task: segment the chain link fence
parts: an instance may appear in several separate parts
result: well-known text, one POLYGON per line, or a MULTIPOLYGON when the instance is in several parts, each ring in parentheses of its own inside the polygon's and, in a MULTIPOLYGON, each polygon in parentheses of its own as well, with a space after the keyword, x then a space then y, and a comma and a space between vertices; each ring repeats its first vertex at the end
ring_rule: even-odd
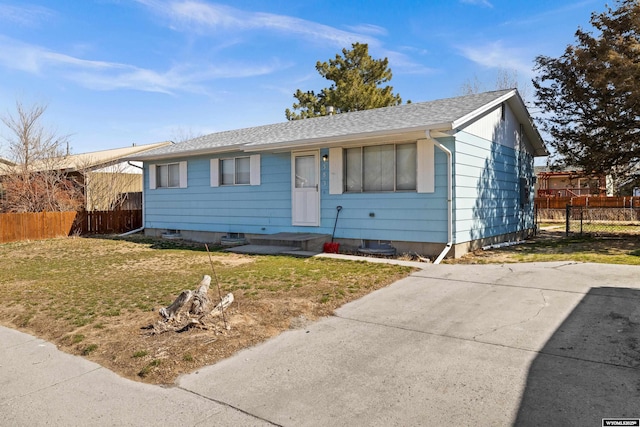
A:
POLYGON ((565 211, 565 227, 567 236, 574 234, 602 234, 610 235, 633 234, 640 234, 640 207, 617 208, 611 207, 592 207, 567 205, 565 211))

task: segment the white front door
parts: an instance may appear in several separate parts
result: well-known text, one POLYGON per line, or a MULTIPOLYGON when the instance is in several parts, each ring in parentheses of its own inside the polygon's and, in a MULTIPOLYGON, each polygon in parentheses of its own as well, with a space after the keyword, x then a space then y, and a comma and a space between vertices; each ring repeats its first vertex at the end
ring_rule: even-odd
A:
POLYGON ((300 152, 298 153, 292 153, 292 225, 303 226, 320 226, 320 220, 319 162, 319 152, 300 152))

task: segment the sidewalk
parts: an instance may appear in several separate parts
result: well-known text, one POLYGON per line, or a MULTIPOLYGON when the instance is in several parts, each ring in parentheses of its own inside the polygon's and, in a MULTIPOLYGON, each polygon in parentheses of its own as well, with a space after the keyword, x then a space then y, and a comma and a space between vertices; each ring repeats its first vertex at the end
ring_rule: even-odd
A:
POLYGON ((165 388, 128 381, 93 363, 58 351, 52 344, 0 326, 0 426, 160 425, 165 426, 349 426, 532 425, 600 425, 602 417, 640 418, 640 348, 637 341, 640 334, 640 267, 556 262, 548 263, 489 265, 434 265, 338 309, 336 315, 314 323, 305 328, 289 331, 221 362, 179 378, 176 387, 165 388))
POLYGON ((0 426, 178 426, 214 425, 219 426, 265 426, 274 425, 225 405, 177 387, 165 388, 131 381, 120 377, 97 364, 59 351, 54 345, 26 334, 0 326, 0 426))

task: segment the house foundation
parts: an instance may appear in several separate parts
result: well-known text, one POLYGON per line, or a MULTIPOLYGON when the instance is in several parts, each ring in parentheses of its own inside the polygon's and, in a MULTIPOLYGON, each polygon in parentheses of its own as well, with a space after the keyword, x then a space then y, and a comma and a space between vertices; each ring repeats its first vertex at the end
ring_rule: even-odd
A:
MULTIPOLYGON (((241 236, 246 243, 253 245, 296 247, 303 251, 319 253, 323 251, 323 245, 331 240, 329 235, 309 233, 298 233, 252 234, 248 233, 241 236)), ((532 237, 534 233, 534 229, 527 229, 522 231, 455 244, 449 252, 446 258, 458 258, 468 253, 486 246, 506 242, 513 242, 525 240, 532 237)), ((230 233, 180 230, 154 229, 145 229, 145 236, 160 237, 169 233, 179 232, 182 239, 197 242, 219 244, 228 237, 230 233)), ((391 245, 396 249, 396 255, 413 255, 417 254, 435 259, 445 247, 445 243, 421 242, 391 241, 391 245)), ((340 252, 357 253, 364 241, 357 239, 351 239, 335 238, 334 242, 340 244, 340 252)))

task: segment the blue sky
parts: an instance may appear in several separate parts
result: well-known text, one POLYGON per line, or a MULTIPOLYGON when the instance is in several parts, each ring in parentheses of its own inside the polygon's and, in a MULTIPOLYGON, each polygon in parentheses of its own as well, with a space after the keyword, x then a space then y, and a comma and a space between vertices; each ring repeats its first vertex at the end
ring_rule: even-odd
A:
POLYGON ((449 0, 445 1, 322 0, 289 1, 139 0, 82 0, 14 1, 0 0, 0 114, 14 113, 16 99, 27 105, 41 103, 49 105, 44 121, 59 134, 69 134, 72 152, 77 153, 185 138, 213 132, 285 121, 284 109, 292 107, 294 90, 317 90, 330 85, 315 72, 315 61, 326 61, 354 42, 368 43, 373 58, 387 57, 393 73, 391 84, 404 100, 417 102, 459 95, 464 82, 478 79, 488 91, 493 89, 500 68, 516 74, 528 100, 533 98, 533 90, 528 88, 536 55, 559 56, 573 39, 577 27, 589 28, 590 13, 604 11, 604 1, 449 0))

